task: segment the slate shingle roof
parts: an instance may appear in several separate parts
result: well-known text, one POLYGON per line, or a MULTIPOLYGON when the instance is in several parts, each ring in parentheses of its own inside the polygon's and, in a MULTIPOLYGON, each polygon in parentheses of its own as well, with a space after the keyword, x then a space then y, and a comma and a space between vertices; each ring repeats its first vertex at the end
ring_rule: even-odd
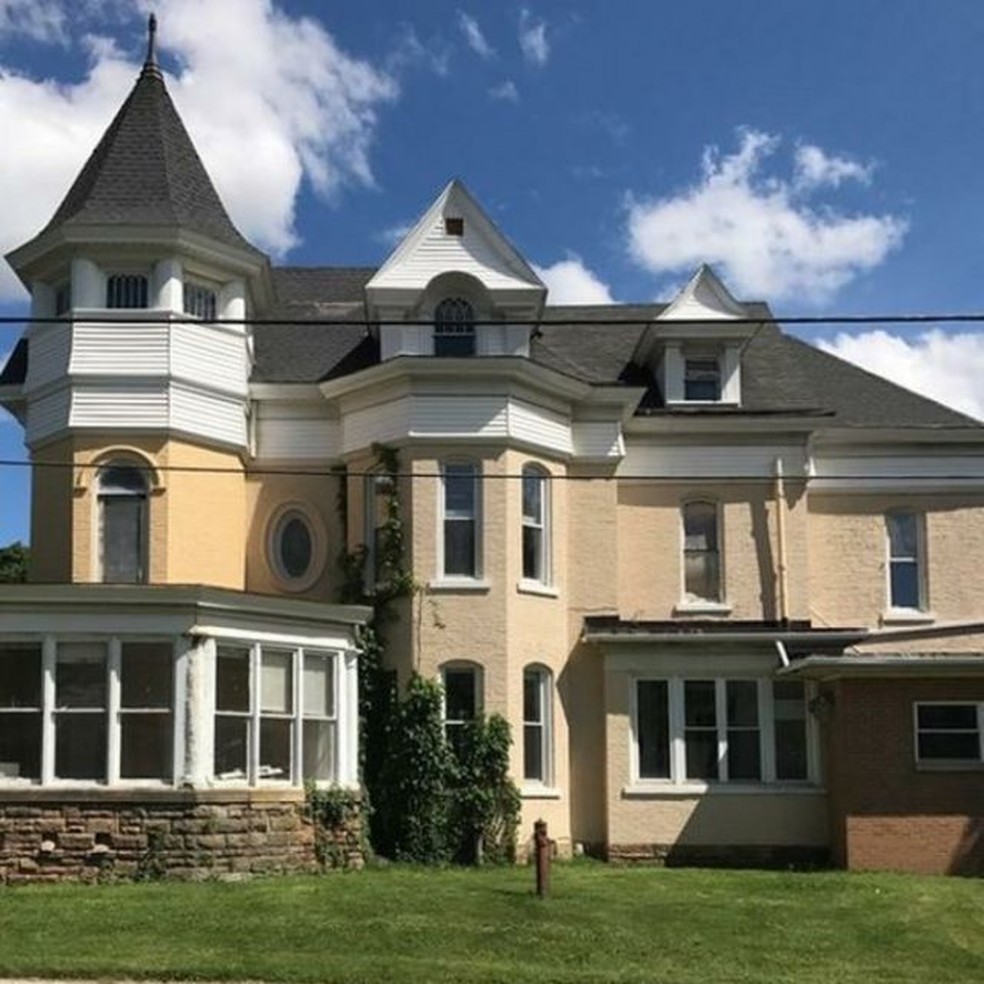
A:
POLYGON ((177 226, 203 234, 221 243, 262 256, 237 230, 228 215, 167 92, 163 79, 154 66, 145 67, 131 92, 76 179, 44 231, 72 225, 177 226))

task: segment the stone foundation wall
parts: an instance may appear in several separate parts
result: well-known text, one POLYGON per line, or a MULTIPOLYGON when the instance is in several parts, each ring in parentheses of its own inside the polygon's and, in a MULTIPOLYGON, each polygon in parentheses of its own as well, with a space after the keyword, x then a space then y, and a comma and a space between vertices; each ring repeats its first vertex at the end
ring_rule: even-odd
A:
POLYGON ((306 814, 303 791, 289 790, 129 791, 97 790, 74 794, 61 790, 30 790, 0 793, 0 883, 158 879, 197 880, 319 870, 323 867, 361 867, 364 862, 359 816, 348 816, 338 829, 317 832, 306 814))

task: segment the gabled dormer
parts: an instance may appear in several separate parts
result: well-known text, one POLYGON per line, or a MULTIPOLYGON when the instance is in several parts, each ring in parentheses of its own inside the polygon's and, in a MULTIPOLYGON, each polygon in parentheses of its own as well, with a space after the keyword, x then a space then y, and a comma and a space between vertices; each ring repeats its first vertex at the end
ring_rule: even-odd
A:
POLYGON ((655 373, 666 407, 673 408, 731 406, 741 406, 741 353, 744 345, 755 332, 757 325, 749 322, 749 311, 736 300, 709 266, 703 265, 677 295, 649 325, 641 338, 635 354, 635 362, 650 368, 655 373))
POLYGON ((400 355, 466 357, 489 355, 528 355, 531 324, 540 317, 547 289, 531 267, 494 224, 459 180, 452 180, 365 287, 368 315, 380 325, 381 355, 383 361, 400 355))

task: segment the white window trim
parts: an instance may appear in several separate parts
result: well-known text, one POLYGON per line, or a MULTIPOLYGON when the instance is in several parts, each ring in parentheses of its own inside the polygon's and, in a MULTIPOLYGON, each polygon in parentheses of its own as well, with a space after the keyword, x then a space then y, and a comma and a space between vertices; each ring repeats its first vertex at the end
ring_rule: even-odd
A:
POLYGON ((923 511, 902 507, 886 510, 883 520, 884 526, 885 558, 885 590, 886 608, 881 617, 882 624, 929 623, 935 621, 936 615, 928 609, 929 590, 927 554, 926 517, 923 511), (911 515, 916 522, 917 552, 915 559, 917 576, 918 602, 917 607, 897 606, 893 605, 891 576, 893 559, 889 523, 892 515, 911 515))
POLYGON ((554 755, 554 716, 553 712, 554 692, 553 673, 546 665, 534 663, 524 667, 523 672, 524 702, 522 748, 523 752, 522 794, 531 796, 539 794, 552 796, 555 792, 554 755), (526 726, 535 724, 540 728, 540 750, 543 774, 540 779, 525 777, 525 754, 526 726), (527 674, 536 674, 541 711, 541 720, 537 722, 527 721, 525 715, 525 683, 527 674))
POLYGON ((730 614, 732 607, 727 598, 727 583, 724 550, 724 512, 722 502, 696 496, 681 500, 678 512, 679 534, 679 571, 680 599, 675 607, 675 611, 684 614, 700 614, 723 615, 730 614), (716 510, 716 540, 718 564, 718 599, 689 597, 686 590, 686 535, 685 512, 687 506, 696 504, 714 506, 716 510))
POLYGON ((490 584, 483 579, 484 546, 484 494, 483 467, 481 460, 469 458, 451 458, 440 461, 441 478, 437 484, 438 501, 437 505, 436 546, 437 572, 428 587, 439 590, 487 590, 490 584), (471 575, 446 573, 445 562, 446 483, 445 468, 450 465, 468 465, 475 469, 475 489, 473 510, 474 570, 471 575))
POLYGON ((541 574, 540 578, 528 578, 522 570, 519 585, 519 590, 551 589, 553 584, 552 541, 552 485, 550 472, 538 463, 529 462, 521 468, 520 515, 520 563, 523 563, 522 537, 527 527, 540 529, 539 563, 541 574), (540 511, 539 524, 528 522, 523 507, 523 499, 522 484, 528 474, 537 478, 540 485, 540 511))
POLYGON ((772 693, 773 678, 746 675, 720 676, 697 673, 690 676, 634 674, 628 676, 629 695, 630 779, 622 794, 644 796, 658 794, 690 795, 707 793, 774 792, 816 792, 820 783, 819 733, 809 712, 811 689, 804 686, 804 700, 807 710, 805 729, 807 778, 803 780, 783 780, 776 778, 774 703, 772 693), (726 744, 728 727, 725 710, 726 683, 730 681, 756 681, 758 688, 761 780, 727 780, 726 744), (688 680, 713 680, 715 684, 716 720, 719 748, 719 779, 714 781, 687 779, 686 774, 686 749, 684 737, 684 683, 688 680), (651 681, 667 682, 670 778, 641 777, 640 772, 638 705, 638 682, 651 681))
POLYGON ((482 665, 473 661, 461 659, 442 663, 439 669, 442 692, 441 711, 442 727, 446 728, 447 724, 458 725, 463 725, 467 723, 467 719, 449 719, 447 715, 446 698, 446 675, 448 671, 469 671, 473 674, 475 682, 475 703, 473 720, 482 716, 484 712, 485 673, 482 665))
POLYGON ((304 502, 292 500, 279 505, 268 517, 265 537, 267 566, 279 586, 286 591, 294 593, 306 591, 313 587, 323 575, 327 558, 327 536, 323 522, 317 512, 304 502), (306 524, 311 543, 311 558, 307 571, 299 577, 292 577, 281 565, 278 539, 283 527, 295 515, 306 524))
MULTIPOLYGON (((923 771, 963 771, 984 769, 984 701, 964 700, 926 700, 913 702, 913 756, 916 767, 923 771), (978 745, 978 759, 944 759, 932 758, 924 759, 919 757, 919 738, 920 732, 918 714, 920 707, 929 706, 974 706, 976 710, 978 745)), ((941 729, 926 729, 936 731, 941 729)))

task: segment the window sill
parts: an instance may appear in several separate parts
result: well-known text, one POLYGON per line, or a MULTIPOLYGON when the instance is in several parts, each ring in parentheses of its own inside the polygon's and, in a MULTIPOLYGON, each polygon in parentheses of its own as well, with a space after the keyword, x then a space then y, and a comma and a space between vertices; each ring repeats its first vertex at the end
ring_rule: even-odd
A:
POLYGON ((524 579, 517 582, 517 592, 523 594, 527 594, 553 598, 559 598, 559 592, 557 588, 542 582, 524 579))
POLYGON ((520 789, 520 794, 522 799, 537 800, 557 800, 561 799, 562 795, 561 791, 554 787, 532 784, 528 785, 523 785, 520 789))
POLYGON ((488 592, 491 588, 491 583, 484 579, 460 577, 443 577, 430 580, 427 585, 428 591, 441 592, 488 592))
POLYGON ((623 787, 622 798, 629 799, 691 798, 698 796, 735 795, 826 795, 826 788, 804 783, 699 783, 695 782, 679 783, 653 781, 649 782, 640 781, 623 787))
POLYGON ((731 614, 732 606, 728 603, 705 600, 686 600, 678 603, 673 610, 674 615, 707 615, 726 616, 731 614))
POLYGON ((936 614, 930 611, 915 609, 889 609, 881 614, 880 619, 881 625, 909 625, 930 624, 936 621, 936 614))
POLYGON ((916 772, 936 773, 963 772, 979 772, 984 771, 984 762, 977 760, 930 760, 926 761, 916 761, 916 772))

